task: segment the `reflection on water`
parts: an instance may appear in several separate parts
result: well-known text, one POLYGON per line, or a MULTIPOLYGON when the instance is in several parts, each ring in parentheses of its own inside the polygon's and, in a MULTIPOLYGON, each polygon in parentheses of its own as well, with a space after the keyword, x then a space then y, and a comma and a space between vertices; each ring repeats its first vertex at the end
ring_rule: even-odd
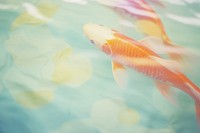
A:
MULTIPOLYGON (((112 74, 110 57, 106 55, 89 42, 83 31, 83 26, 88 23, 97 23, 118 31, 134 39, 142 42, 144 46, 150 48, 162 57, 174 62, 178 63, 177 68, 174 64, 170 65, 171 70, 175 68, 186 74, 191 81, 200 86, 199 58, 200 10, 200 0, 91 0, 34 0, 30 1, 20 0, 2 0, 0 4, 0 40, 1 44, 0 53, 0 77, 1 81, 0 88, 0 133, 25 133, 29 132, 46 133, 124 133, 144 133, 148 132, 157 133, 198 133, 199 131, 197 124, 193 99, 183 92, 172 87, 172 91, 177 101, 177 105, 171 104, 157 89, 151 79, 131 69, 127 70, 129 74, 129 81, 126 87, 122 89, 115 81, 112 74)), ((139 64, 146 65, 147 60, 138 60, 139 64)), ((93 36, 98 37, 95 33, 93 36)))

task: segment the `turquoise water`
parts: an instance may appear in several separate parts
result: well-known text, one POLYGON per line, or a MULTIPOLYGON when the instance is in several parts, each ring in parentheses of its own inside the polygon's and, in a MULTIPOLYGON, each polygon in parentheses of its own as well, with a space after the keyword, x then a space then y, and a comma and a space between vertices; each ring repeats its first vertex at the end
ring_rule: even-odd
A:
MULTIPOLYGON (((133 70, 128 69, 130 77, 128 87, 121 89, 114 80, 111 67, 111 59, 96 47, 90 43, 84 34, 82 29, 84 24, 89 23, 95 23, 105 25, 137 40, 143 39, 145 36, 142 32, 138 30, 134 19, 132 20, 131 16, 124 16, 129 21, 122 21, 122 17, 117 11, 112 8, 95 1, 77 0, 72 1, 68 0, 59 1, 53 0, 48 1, 36 0, 29 1, 17 0, 5 0, 0 2, 0 44, 1 42, 0 54, 0 133, 198 133, 199 130, 197 125, 193 99, 184 93, 175 89, 178 102, 177 106, 172 104, 164 98, 156 88, 153 80, 133 70)), ((194 49, 198 51, 200 39, 200 1, 180 0, 176 2, 163 0, 165 8, 148 1, 163 22, 165 30, 173 42, 182 46, 194 49)), ((200 76, 198 58, 195 58, 190 65, 192 69, 185 71, 186 75, 198 86, 200 86, 200 76)))

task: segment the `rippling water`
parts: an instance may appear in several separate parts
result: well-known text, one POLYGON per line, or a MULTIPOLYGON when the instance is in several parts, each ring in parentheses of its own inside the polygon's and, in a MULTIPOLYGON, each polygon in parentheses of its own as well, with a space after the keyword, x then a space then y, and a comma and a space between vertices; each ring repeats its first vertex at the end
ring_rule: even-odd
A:
POLYGON ((158 27, 154 24, 154 20, 143 21, 145 14, 147 19, 152 17, 147 13, 152 13, 158 16, 171 42, 180 46, 192 49, 196 56, 188 60, 183 64, 184 68, 184 73, 198 86, 200 86, 199 57, 198 51, 200 48, 199 44, 200 40, 200 0, 150 0, 146 1, 151 8, 146 11, 140 9, 143 0, 139 1, 135 0, 137 5, 132 5, 125 3, 129 0, 90 0, 31 0, 27 1, 23 0, 2 0, 0 3, 0 41, 1 45, 0 50, 0 132, 3 133, 150 133, 198 133, 199 130, 197 125, 193 99, 184 93, 178 90, 173 88, 176 93, 178 105, 173 105, 162 96, 155 86, 153 80, 133 70, 129 69, 130 77, 128 86, 123 89, 118 86, 114 80, 111 68, 111 59, 88 41, 83 32, 83 25, 87 23, 97 23, 116 30, 134 39, 139 40, 151 35, 162 36, 158 27))

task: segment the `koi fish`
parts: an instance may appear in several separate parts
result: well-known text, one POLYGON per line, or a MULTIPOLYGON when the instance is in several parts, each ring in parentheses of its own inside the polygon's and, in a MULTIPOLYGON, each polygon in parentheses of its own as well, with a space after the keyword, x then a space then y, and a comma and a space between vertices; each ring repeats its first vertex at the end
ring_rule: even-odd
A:
POLYGON ((118 85, 122 86, 126 85, 126 80, 128 80, 126 69, 127 67, 137 71, 147 76, 154 80, 158 89, 164 97, 174 103, 174 98, 170 88, 173 87, 177 88, 183 91, 189 95, 194 99, 195 103, 197 120, 200 127, 200 88, 197 86, 188 78, 181 72, 178 66, 175 61, 170 60, 162 58, 156 53, 149 48, 143 45, 143 43, 135 40, 124 35, 114 30, 108 28, 101 25, 95 24, 87 24, 82 28, 85 34, 91 41, 96 46, 106 54, 112 59, 112 69, 114 78, 118 85))
MULTIPOLYGON (((136 25, 139 30, 145 34, 149 36, 152 36, 161 38, 163 41, 162 45, 169 47, 177 47, 181 48, 181 47, 172 42, 166 32, 163 24, 159 16, 151 6, 144 0, 123 0, 119 1, 113 0, 109 2, 109 3, 105 1, 101 1, 102 4, 113 7, 118 10, 123 11, 127 14, 128 14, 132 17, 134 17, 138 20, 136 20, 136 25)), ((180 60, 183 58, 178 54, 172 52, 168 52, 168 54, 171 59, 180 60)), ((151 0, 152 2, 157 4, 158 5, 163 6, 163 4, 157 1, 153 0, 151 0)), ((125 15, 123 14, 122 14, 123 16, 125 15)))

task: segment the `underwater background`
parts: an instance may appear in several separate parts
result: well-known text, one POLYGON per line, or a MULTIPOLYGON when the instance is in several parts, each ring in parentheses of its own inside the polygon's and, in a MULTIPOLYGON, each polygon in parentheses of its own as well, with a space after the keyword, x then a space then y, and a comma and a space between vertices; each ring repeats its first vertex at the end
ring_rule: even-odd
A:
MULTIPOLYGON (((122 16, 113 8, 95 0, 1 0, 0 3, 0 113, 0 133, 199 133, 200 131, 197 124, 193 98, 178 90, 173 88, 176 92, 178 101, 178 106, 173 105, 162 96, 155 86, 153 80, 133 70, 129 69, 130 77, 130 81, 127 88, 123 89, 118 86, 114 80, 111 67, 111 59, 88 41, 83 32, 83 25, 87 23, 95 23, 104 25, 137 40, 143 39, 146 36, 138 29, 134 19, 129 15, 122 16)), ((160 17, 167 33, 171 40, 180 46, 187 47, 198 50, 200 47, 200 0, 160 0, 161 6, 149 0, 148 2, 160 17)), ((200 64, 197 57, 191 65, 193 69, 184 73, 198 86, 200 86, 200 73, 199 68, 200 64)))

